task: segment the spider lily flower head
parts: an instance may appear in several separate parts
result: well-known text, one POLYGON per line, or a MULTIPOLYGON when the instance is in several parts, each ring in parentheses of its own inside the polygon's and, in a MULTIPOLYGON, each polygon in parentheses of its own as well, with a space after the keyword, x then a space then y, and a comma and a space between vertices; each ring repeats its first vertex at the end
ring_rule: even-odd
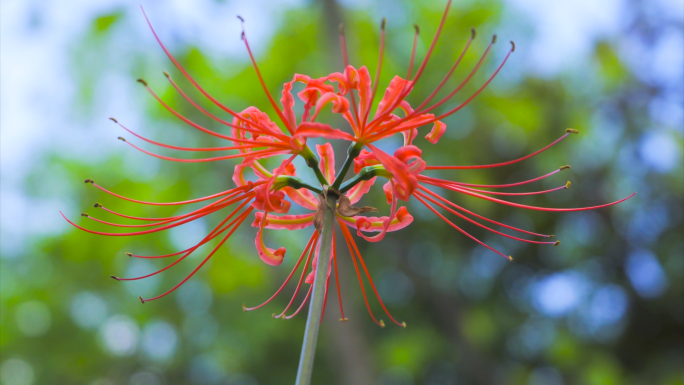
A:
POLYGON ((373 314, 362 278, 365 274, 382 309, 395 324, 406 326, 390 315, 379 295, 350 229, 355 229, 358 237, 370 242, 379 242, 389 232, 401 230, 413 222, 413 218, 399 202, 415 198, 451 226, 476 242, 507 258, 512 258, 480 241, 446 218, 439 210, 443 210, 465 221, 505 237, 528 243, 558 245, 559 241, 541 241, 516 237, 493 229, 479 222, 484 221, 531 236, 548 239, 554 236, 536 233, 497 222, 462 207, 430 190, 437 187, 497 203, 524 209, 559 212, 595 209, 619 203, 631 197, 599 206, 576 208, 547 208, 520 204, 493 196, 511 197, 547 193, 569 188, 569 182, 551 190, 521 193, 488 190, 520 186, 550 177, 570 166, 563 166, 545 175, 522 182, 494 185, 481 185, 435 178, 425 174, 432 170, 477 169, 506 166, 536 156, 577 130, 570 130, 559 139, 535 153, 508 162, 474 166, 430 166, 422 158, 422 150, 413 143, 420 129, 431 127, 425 138, 436 145, 447 128, 442 119, 458 111, 477 96, 491 82, 515 49, 513 44, 502 62, 485 82, 461 104, 439 115, 433 113, 461 90, 477 72, 496 41, 495 34, 479 60, 461 84, 439 101, 428 106, 455 71, 476 35, 474 29, 459 56, 440 84, 414 109, 406 99, 418 83, 438 40, 451 4, 449 0, 433 40, 420 67, 413 73, 417 38, 420 31, 416 26, 411 56, 406 77, 396 76, 391 80, 371 119, 371 111, 381 72, 385 40, 385 21, 382 22, 379 57, 374 83, 366 66, 357 68, 349 64, 343 27, 340 32, 345 67, 343 71, 316 78, 296 73, 290 82, 284 84, 279 105, 275 100, 264 82, 243 29, 241 37, 267 100, 278 116, 274 119, 253 105, 239 112, 223 104, 208 92, 185 70, 161 41, 145 16, 156 40, 178 70, 204 97, 228 115, 230 120, 212 114, 184 92, 167 72, 163 72, 170 84, 187 102, 211 119, 229 128, 230 134, 213 131, 185 117, 169 106, 141 79, 137 80, 170 113, 191 127, 217 139, 229 141, 226 147, 191 148, 161 143, 139 135, 112 118, 115 123, 138 139, 152 145, 176 151, 199 153, 233 151, 237 153, 211 157, 179 158, 162 155, 144 149, 121 137, 126 144, 151 156, 177 162, 206 162, 242 159, 233 168, 232 180, 237 187, 204 197, 176 202, 149 202, 123 196, 109 190, 89 179, 85 181, 106 193, 132 203, 157 206, 181 206, 204 202, 202 207, 171 217, 139 217, 121 213, 97 203, 94 207, 135 224, 113 223, 85 213, 83 217, 109 226, 136 230, 124 232, 104 232, 87 229, 64 217, 71 224, 90 233, 111 236, 135 236, 163 231, 215 213, 223 212, 223 218, 213 230, 192 247, 171 254, 147 256, 127 252, 128 257, 152 259, 177 258, 163 269, 138 277, 113 279, 123 281, 143 279, 163 272, 178 264, 203 245, 218 240, 214 248, 183 280, 161 295, 140 300, 144 302, 160 298, 174 291, 194 275, 254 212, 252 226, 257 228, 255 247, 260 260, 271 266, 282 265, 287 249, 267 247, 266 230, 313 230, 293 269, 278 290, 262 304, 244 310, 260 309, 278 296, 304 262, 293 296, 284 310, 273 317, 288 319, 299 313, 311 296, 313 280, 320 258, 329 258, 325 298, 331 273, 334 268, 341 315, 341 320, 345 320, 337 271, 336 241, 340 232, 348 248, 370 316, 380 327, 385 324, 373 314), (334 194, 337 199, 336 207, 330 207, 340 228, 339 233, 333 232, 333 245, 330 255, 321 256, 319 239, 323 214, 328 208, 327 194, 334 194), (387 178, 383 188, 388 204, 388 216, 361 216, 379 209, 353 206, 372 188, 378 177, 387 178), (321 138, 351 142, 346 158, 338 172, 335 167, 335 158, 331 144, 316 145, 316 155, 307 145, 308 138, 321 138), (342 116, 351 127, 346 131, 315 121, 325 107, 342 116), (292 160, 301 155, 321 186, 312 186, 299 179, 292 160), (373 143, 396 134, 403 135, 404 144, 390 156, 373 143), (305 85, 297 95, 305 104, 300 118, 294 112, 293 84, 297 82, 305 85), (310 285, 303 301, 291 314, 287 315, 304 283, 310 285), (285 157, 273 171, 262 164, 266 158, 285 157), (288 214, 293 203, 310 212, 303 214, 288 214), (352 165, 355 175, 342 183, 352 165), (245 173, 250 170, 254 177, 250 178, 245 173))

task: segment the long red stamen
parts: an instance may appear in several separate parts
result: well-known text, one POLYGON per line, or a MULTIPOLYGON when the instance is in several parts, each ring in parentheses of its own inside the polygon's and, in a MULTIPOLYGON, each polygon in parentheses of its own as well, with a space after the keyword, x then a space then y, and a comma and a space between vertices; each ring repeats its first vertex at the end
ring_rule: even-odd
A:
POLYGON ((295 290, 291 299, 286 307, 283 312, 276 316, 272 316, 275 318, 282 318, 289 309, 293 303, 299 291, 307 273, 307 271, 318 242, 318 236, 316 239, 310 250, 304 267, 297 286, 295 290))
MULTIPOLYGON (((232 136, 222 135, 208 129, 190 120, 172 108, 159 97, 149 86, 146 81, 142 79, 138 79, 138 82, 143 85, 148 92, 167 110, 175 116, 187 124, 201 131, 216 137, 228 140, 236 140, 232 136)), ((274 136, 283 141, 288 141, 289 137, 281 133, 274 132, 256 124, 250 120, 243 119, 249 124, 262 129, 257 130, 239 126, 224 121, 225 124, 233 128, 240 129, 254 133, 274 136)), ((276 145, 279 143, 274 143, 272 144, 276 145)))
MULTIPOLYGON (((147 230, 138 232, 118 233, 112 233, 96 231, 84 228, 76 224, 70 220, 60 211, 60 213, 63 217, 68 222, 74 226, 84 231, 94 234, 110 236, 134 236, 148 234, 161 231, 178 226, 204 216, 209 215, 205 213, 185 219, 179 222, 167 225, 154 229, 147 230)), ((244 198, 251 198, 255 195, 252 193, 244 198)))
POLYGON ((513 236, 500 232, 482 224, 463 215, 432 198, 417 191, 416 195, 426 199, 440 207, 465 220, 487 230, 502 236, 519 241, 529 243, 538 244, 542 244, 555 245, 558 241, 554 242, 544 241, 537 241, 524 239, 513 236))
MULTIPOLYGON (((375 323, 381 327, 386 326, 382 320, 378 321, 376 319, 374 316, 368 301, 363 282, 354 254, 353 247, 351 246, 350 239, 351 235, 346 227, 345 223, 338 219, 338 222, 341 228, 350 253, 351 258, 353 262, 357 275, 367 309, 372 319, 375 323)), ((352 238, 351 242, 353 242, 352 238)))
POLYGON ((475 213, 464 208, 444 198, 430 190, 419 184, 418 188, 426 192, 434 197, 451 206, 461 211, 469 214, 481 219, 512 230, 536 236, 547 238, 554 237, 554 235, 549 235, 536 233, 529 231, 521 229, 495 221, 475 213))
MULTIPOLYGON (((340 23, 339 28, 340 43, 343 57, 343 61, 345 68, 349 66, 349 62, 344 27, 342 23, 340 23)), ((349 93, 351 100, 352 107, 354 112, 354 119, 357 127, 361 127, 359 116, 358 109, 354 94, 352 89, 350 89, 349 93)))
POLYGON ((261 304, 257 306, 248 308, 243 306, 243 311, 250 311, 258 309, 264 306, 270 302, 277 297, 287 284, 296 271, 300 265, 303 259, 309 250, 311 246, 314 241, 318 236, 318 232, 315 230, 302 253, 296 263, 294 267, 288 276, 278 290, 267 300, 261 304))
MULTIPOLYGON (((450 190, 455 191, 451 186, 461 188, 468 191, 475 192, 492 195, 515 196, 519 196, 536 195, 543 194, 564 189, 568 189, 570 185, 569 180, 565 185, 547 190, 531 192, 510 193, 504 192, 500 192, 488 191, 466 187, 459 185, 453 184, 445 184, 439 186, 450 190)), ((433 184, 429 182, 425 183, 433 184)))
MULTIPOLYGON (((132 281, 147 278, 155 275, 167 270, 180 262, 190 255, 209 239, 209 237, 216 234, 220 234, 235 224, 239 225, 245 217, 244 214, 246 212, 251 212, 251 207, 247 210, 241 215, 237 217, 222 229, 221 226, 243 207, 240 207, 235 210, 225 219, 208 235, 199 243, 194 246, 182 256, 167 266, 159 270, 149 274, 137 277, 127 278, 123 278, 111 276, 118 281, 132 281)), ((232 230, 231 232, 228 234, 232 234, 232 230)))
MULTIPOLYGON (((255 144, 237 146, 202 148, 194 148, 175 146, 166 144, 149 139, 134 132, 121 124, 115 118, 109 118, 122 128, 132 134, 136 137, 154 145, 170 149, 184 151, 192 151, 205 152, 218 151, 239 150, 263 147, 272 147, 287 148, 287 146, 271 142, 262 142, 255 144)), ((126 139, 119 137, 121 141, 126 139)))
POLYGON ((289 154, 290 150, 272 150, 274 149, 256 151, 252 152, 235 154, 217 157, 194 159, 185 159, 170 157, 150 152, 135 145, 128 141, 123 142, 137 150, 151 156, 161 159, 178 162, 187 163, 208 162, 213 161, 217 161, 240 158, 244 157, 262 155, 272 155, 289 154))
POLYGON ((492 185, 474 184, 452 181, 443 180, 441 179, 428 177, 421 175, 418 176, 418 180, 431 181, 438 183, 455 184, 455 185, 472 187, 491 188, 502 188, 513 187, 522 185, 527 184, 541 180, 556 174, 565 169, 569 169, 571 166, 563 166, 547 174, 525 181, 506 184, 492 185))
POLYGON ((555 145, 561 141, 572 133, 577 133, 576 129, 571 131, 569 131, 558 139, 541 149, 528 155, 522 157, 514 160, 493 164, 483 165, 461 166, 427 166, 425 170, 450 169, 475 169, 490 168, 506 166, 512 164, 528 159, 543 152, 548 149, 555 145))
POLYGON ((596 209, 606 207, 620 203, 627 200, 636 195, 636 191, 627 197, 620 200, 605 204, 596 206, 575 208, 549 208, 525 205, 511 202, 483 195, 469 191, 461 189, 456 188, 452 191, 456 191, 479 198, 506 205, 521 208, 539 211, 560 212, 567 212, 582 211, 596 209))
POLYGON ((288 316, 284 316, 284 319, 290 319, 296 316, 303 308, 306 303, 307 303, 312 291, 313 287, 313 285, 311 285, 305 297, 300 305, 295 312, 288 316))
POLYGON ((365 112, 362 120, 360 130, 362 136, 364 133, 365 127, 373 102, 375 98, 378 86, 380 79, 381 72, 384 53, 385 38, 386 32, 385 30, 386 20, 384 17, 381 24, 381 35, 379 48, 379 52, 378 65, 372 91, 371 98, 368 102, 368 104, 365 108, 365 112))
POLYGON ((450 6, 451 6, 452 0, 449 0, 447 4, 434 38, 433 39, 424 59, 413 80, 414 84, 416 83, 422 74, 426 66, 438 40, 446 20, 450 6))
POLYGON ((250 190, 257 186, 266 182, 265 180, 256 182, 251 182, 245 186, 241 186, 215 194, 204 197, 184 201, 170 202, 154 202, 142 201, 129 198, 123 196, 112 192, 95 183, 92 179, 87 179, 85 183, 90 183, 99 189, 115 197, 135 203, 138 203, 148 205, 165 206, 182 205, 204 201, 231 194, 239 191, 250 190))
POLYGON ((340 321, 344 321, 348 320, 344 316, 343 306, 342 302, 340 286, 338 272, 337 263, 336 250, 334 232, 333 234, 333 243, 332 247, 333 251, 333 259, 335 276, 336 286, 337 286, 338 300, 340 307, 341 316, 340 321))
POLYGON ((169 294, 174 291, 192 277, 213 255, 228 239, 239 226, 243 220, 247 217, 252 210, 251 206, 242 216, 242 220, 235 225, 233 229, 229 232, 209 254, 190 274, 174 287, 168 291, 158 296, 148 299, 144 299, 140 297, 141 302, 150 301, 158 299, 163 297, 169 294))
POLYGON ((415 31, 412 50, 409 63, 408 70, 406 77, 407 80, 410 79, 414 63, 418 37, 419 37, 420 30, 418 25, 414 23, 414 27, 415 31))
MULTIPOLYGON (((231 109, 221 103, 204 90, 180 64, 161 41, 153 27, 142 6, 140 7, 146 20, 155 38, 167 56, 184 76, 207 98, 220 108, 236 118, 246 123, 250 123, 250 121, 246 119, 231 109)), ((263 130, 268 131, 265 127, 258 125, 254 126, 260 126, 263 130)))
POLYGON ((225 202, 228 197, 199 209, 192 211, 192 212, 175 217, 168 218, 154 223, 141 224, 135 225, 113 223, 96 218, 84 213, 81 215, 98 222, 107 225, 119 227, 136 228, 157 226, 169 223, 193 216, 196 219, 220 210, 236 202, 244 199, 249 194, 246 194, 230 201, 225 202))
POLYGON ((405 322, 399 322, 394 319, 384 304, 376 288, 359 250, 350 233, 349 238, 360 263, 373 290, 380 304, 384 311, 387 315, 393 322, 399 326, 406 327, 405 322))
MULTIPOLYGON (((289 138, 285 135, 267 130, 264 126, 252 121, 245 119, 241 119, 245 122, 249 122, 249 124, 261 129, 258 130, 237 126, 229 122, 219 118, 202 107, 186 94, 175 82, 168 73, 164 72, 165 76, 176 90, 178 92, 191 104, 197 109, 212 119, 224 125, 234 128, 247 131, 251 133, 258 133, 268 132, 268 135, 272 135, 276 136, 281 140, 289 140, 289 138)), ((245 143, 250 143, 254 141, 239 139, 231 137, 230 141, 235 141, 245 143)))
POLYGON ((508 256, 491 247, 468 233, 450 221, 445 217, 441 214, 428 203, 424 201, 420 196, 414 195, 417 199, 443 220, 449 224, 460 232, 472 239, 481 245, 491 250, 505 258, 511 260, 513 260, 511 256, 508 256))
POLYGON ((241 37, 244 42, 250 58, 260 83, 269 101, 273 107, 290 134, 294 134, 295 129, 285 116, 271 95, 265 83, 259 70, 256 62, 254 58, 247 39, 244 27, 244 20, 242 17, 238 16, 242 24, 242 32, 241 37))

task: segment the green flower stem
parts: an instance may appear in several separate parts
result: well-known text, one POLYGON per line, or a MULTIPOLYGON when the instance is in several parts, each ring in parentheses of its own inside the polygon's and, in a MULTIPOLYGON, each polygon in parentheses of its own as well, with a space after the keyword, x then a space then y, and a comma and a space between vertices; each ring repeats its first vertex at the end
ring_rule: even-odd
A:
POLYGON ((318 180, 322 186, 329 185, 329 183, 319 168, 319 161, 317 157, 313 153, 311 149, 307 146, 298 154, 305 159, 307 166, 311 168, 314 172, 318 180))
POLYGON ((369 180, 377 176, 381 176, 390 179, 393 175, 385 169, 382 165, 376 165, 372 166, 365 167, 356 175, 345 182, 339 189, 340 192, 344 194, 345 193, 357 184, 363 181, 369 180))
POLYGON ((331 187, 335 189, 339 189, 345 176, 354 160, 360 153, 360 152, 363 147, 363 143, 357 142, 359 143, 352 143, 348 149, 347 153, 348 155, 337 177, 333 183, 331 187))
POLYGON ((297 189, 305 188, 317 194, 322 194, 322 189, 309 185, 297 177, 281 175, 277 177, 273 185, 272 190, 278 190, 284 187, 291 187, 297 189))
POLYGON ((326 288, 327 274, 329 268, 334 224, 334 214, 330 207, 336 207, 336 199, 335 194, 328 194, 327 197, 328 204, 325 208, 323 226, 321 238, 321 246, 313 285, 312 294, 309 305, 309 310, 304 337, 297 376, 296 385, 310 385, 319 328, 322 316, 323 307, 326 288))

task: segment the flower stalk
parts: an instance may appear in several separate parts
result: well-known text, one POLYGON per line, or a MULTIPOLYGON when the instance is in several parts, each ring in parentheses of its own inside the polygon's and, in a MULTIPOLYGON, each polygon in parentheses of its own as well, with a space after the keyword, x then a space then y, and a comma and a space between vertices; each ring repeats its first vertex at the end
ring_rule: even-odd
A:
POLYGON ((337 197, 333 194, 327 194, 327 200, 328 204, 325 208, 323 225, 321 239, 321 247, 312 290, 312 296, 310 302, 309 311, 307 320, 296 381, 296 385, 310 385, 319 328, 321 322, 324 305, 330 259, 332 248, 333 231, 335 214, 330 207, 336 207, 337 197))

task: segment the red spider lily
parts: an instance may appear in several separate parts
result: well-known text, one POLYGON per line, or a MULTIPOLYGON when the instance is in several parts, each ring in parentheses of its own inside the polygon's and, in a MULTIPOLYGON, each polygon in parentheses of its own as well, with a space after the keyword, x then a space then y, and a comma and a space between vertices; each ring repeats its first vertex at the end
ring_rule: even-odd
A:
MULTIPOLYGON (((381 300, 349 228, 355 228, 358 236, 370 242, 380 242, 388 231, 397 231, 409 225, 414 219, 403 206, 397 209, 398 200, 406 201, 414 197, 451 226, 482 245, 507 258, 512 258, 480 241, 446 218, 438 209, 442 209, 468 222, 505 237, 528 243, 558 245, 560 241, 539 241, 516 237, 493 229, 479 222, 475 218, 525 234, 547 239, 554 236, 536 233, 494 221, 466 209, 430 190, 433 186, 514 207, 545 211, 573 211, 595 209, 619 203, 631 197, 599 206, 576 208, 547 208, 520 204, 491 196, 517 196, 542 194, 568 188, 569 183, 550 190, 520 193, 513 193, 487 190, 525 185, 552 176, 570 166, 563 166, 545 175, 522 182, 494 185, 480 185, 440 179, 424 175, 426 171, 440 169, 476 169, 506 166, 527 159, 544 151, 576 131, 570 130, 555 142, 527 156, 503 163, 475 166, 428 166, 422 158, 422 151, 412 143, 421 127, 432 126, 425 138, 436 145, 447 128, 442 119, 458 111, 477 96, 495 77, 515 49, 513 44, 502 62, 485 82, 461 104, 440 115, 431 113, 447 102, 469 82, 481 66, 496 40, 495 35, 479 60, 461 84, 439 101, 428 106, 455 71, 476 35, 474 30, 457 60, 433 92, 414 109, 406 100, 423 73, 441 33, 451 2, 449 1, 424 60, 412 77, 418 33, 417 26, 406 78, 395 76, 390 82, 372 117, 371 113, 381 72, 385 40, 385 21, 382 22, 379 59, 374 83, 366 66, 358 68, 349 65, 344 33, 340 30, 345 69, 317 79, 296 73, 291 81, 284 84, 279 106, 268 90, 253 56, 244 30, 241 36, 266 97, 278 116, 278 124, 256 107, 249 107, 239 112, 224 105, 202 88, 165 47, 147 19, 155 38, 174 65, 202 95, 233 118, 229 121, 210 113, 183 91, 167 72, 163 72, 173 88, 189 103, 211 119, 230 128, 230 135, 210 130, 181 115, 162 100, 143 79, 138 80, 152 96, 172 114, 194 128, 216 138, 230 141, 229 147, 189 148, 160 143, 135 133, 112 118, 115 123, 142 141, 171 150, 191 152, 238 151, 234 154, 200 158, 176 158, 153 153, 121 138, 128 145, 151 156, 178 162, 207 162, 241 158, 242 162, 234 166, 233 180, 237 187, 205 197, 178 202, 155 203, 132 199, 107 190, 90 179, 85 181, 109 194, 134 203, 163 206, 211 202, 186 214, 162 218, 137 217, 120 213, 98 204, 94 205, 110 214, 138 222, 134 224, 111 223, 84 213, 85 218, 114 227, 139 229, 132 232, 103 232, 86 229, 67 219, 72 225, 90 233, 112 236, 128 236, 148 234, 172 228, 237 205, 208 235, 190 248, 166 255, 144 256, 128 253, 129 257, 153 259, 179 257, 161 270, 139 277, 127 278, 112 277, 121 281, 142 279, 162 272, 179 263, 203 245, 219 237, 219 242, 205 258, 185 279, 163 294, 147 299, 139 298, 143 302, 158 299, 174 291, 194 275, 255 210, 252 226, 258 228, 255 244, 260 259, 271 266, 281 265, 287 249, 266 247, 263 230, 295 230, 316 227, 291 272, 277 291, 266 302, 245 311, 262 308, 280 294, 304 261, 304 266, 292 298, 286 307, 276 318, 290 318, 299 313, 310 297, 312 285, 299 307, 291 315, 286 315, 304 283, 311 284, 320 258, 319 229, 315 218, 326 209, 326 193, 339 194, 338 207, 332 207, 351 256, 368 310, 375 323, 384 326, 372 313, 362 280, 362 269, 381 306, 392 321, 403 326, 392 317, 381 300), (370 190, 379 175, 389 180, 383 187, 389 206, 389 217, 370 217, 357 214, 377 209, 352 207, 370 190), (335 173, 335 157, 330 143, 316 146, 318 158, 307 145, 308 138, 338 139, 352 142, 340 171, 335 173), (321 111, 328 106, 347 121, 352 134, 316 121, 321 111), (293 160, 302 155, 322 186, 315 187, 298 180, 293 160), (372 143, 395 134, 403 134, 404 145, 390 156, 372 143), (299 122, 294 112, 293 85, 296 81, 305 85, 297 95, 304 103, 304 111, 299 122), (273 171, 263 166, 261 160, 281 155, 288 156, 273 171), (306 214, 288 215, 292 202, 312 212, 306 214), (356 175, 342 183, 352 163, 356 175), (249 180, 244 173, 252 170, 257 180, 249 180), (401 109, 402 118, 394 113, 401 109)), ((341 314, 344 320, 333 235, 333 245, 328 268, 324 302, 331 272, 334 267, 341 314)))

